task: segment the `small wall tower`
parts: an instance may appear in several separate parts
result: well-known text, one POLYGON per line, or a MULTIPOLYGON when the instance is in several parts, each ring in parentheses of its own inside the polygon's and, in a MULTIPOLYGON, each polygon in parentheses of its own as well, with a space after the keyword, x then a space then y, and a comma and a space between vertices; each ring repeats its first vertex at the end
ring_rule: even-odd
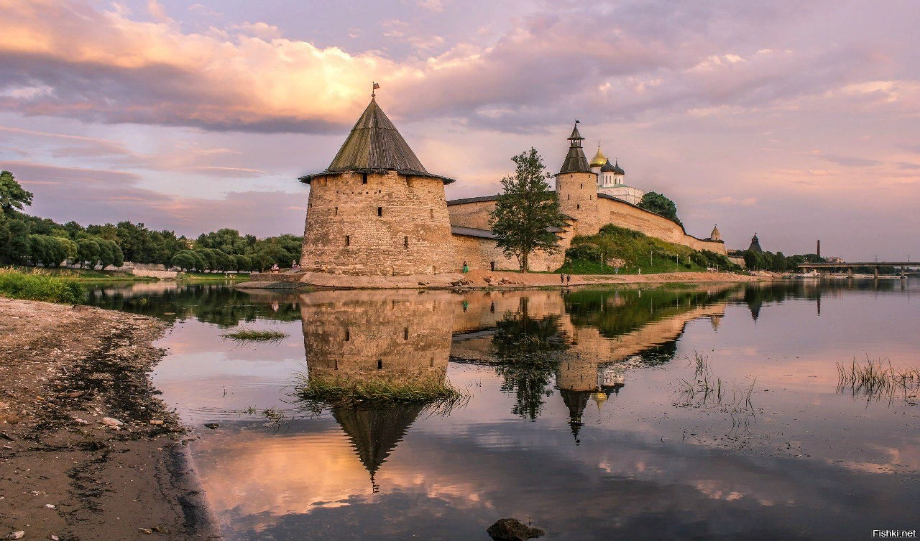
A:
POLYGON ((305 271, 355 275, 399 275, 434 274, 454 271, 453 246, 444 188, 452 179, 428 173, 414 153, 376 102, 372 94, 371 102, 360 117, 329 167, 321 173, 302 177, 301 181, 311 186, 306 220, 301 266, 305 271))
POLYGON ((582 143, 584 139, 579 133, 576 120, 575 126, 569 138, 570 148, 560 171, 556 176, 556 191, 562 213, 575 219, 574 230, 575 235, 589 235, 596 234, 599 230, 600 225, 597 198, 597 174, 592 171, 583 150, 582 143))

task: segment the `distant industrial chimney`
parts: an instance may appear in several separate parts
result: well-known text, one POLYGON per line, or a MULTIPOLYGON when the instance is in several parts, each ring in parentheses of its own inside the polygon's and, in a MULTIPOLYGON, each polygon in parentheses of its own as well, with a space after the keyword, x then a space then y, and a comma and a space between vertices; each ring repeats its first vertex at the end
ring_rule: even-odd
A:
POLYGON ((820 259, 821 255, 821 242, 819 238, 817 241, 817 249, 816 254, 820 259))

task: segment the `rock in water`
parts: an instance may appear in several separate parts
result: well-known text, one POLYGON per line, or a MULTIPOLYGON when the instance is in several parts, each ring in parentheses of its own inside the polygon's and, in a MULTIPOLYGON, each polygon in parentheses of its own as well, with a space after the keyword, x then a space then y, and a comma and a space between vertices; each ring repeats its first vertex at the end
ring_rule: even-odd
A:
POLYGON ((504 518, 499 520, 487 529, 487 533, 496 541, 525 541, 532 538, 537 538, 542 536, 546 533, 538 528, 532 528, 513 518, 504 518))

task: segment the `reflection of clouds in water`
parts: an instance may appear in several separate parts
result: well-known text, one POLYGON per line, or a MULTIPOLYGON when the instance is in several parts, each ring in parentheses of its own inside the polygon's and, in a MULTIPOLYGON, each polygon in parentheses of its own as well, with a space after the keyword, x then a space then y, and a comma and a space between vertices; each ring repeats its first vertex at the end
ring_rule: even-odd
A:
MULTIPOLYGON (((631 538, 686 537, 692 526, 705 524, 705 536, 729 536, 758 531, 780 538, 848 536, 854 524, 868 527, 871 520, 889 520, 906 514, 917 495, 916 487, 892 487, 881 477, 854 474, 837 466, 787 459, 767 459, 708 451, 691 445, 661 445, 634 439, 630 434, 606 432, 574 451, 566 430, 541 431, 541 439, 527 438, 530 424, 518 423, 504 428, 511 438, 527 443, 516 446, 482 446, 490 437, 471 426, 466 436, 432 436, 420 420, 379 471, 380 493, 372 494, 365 470, 338 430, 322 420, 324 432, 289 436, 249 432, 234 434, 227 443, 201 443, 202 463, 220 464, 219 468, 200 467, 209 494, 225 494, 214 502, 219 512, 248 517, 247 528, 270 535, 293 520, 320 539, 338 539, 335 533, 317 528, 332 516, 349 517, 349 526, 373 539, 374 523, 381 516, 403 537, 472 515, 482 522, 506 515, 533 517, 536 524, 565 539, 607 539, 630 528, 631 538), (831 524, 819 532, 816 525, 833 522, 839 512, 854 513, 847 524, 831 524), (849 494, 878 494, 884 491, 889 497, 855 502, 849 494), (411 499, 414 510, 405 515, 405 498, 411 499), (652 516, 668 526, 646 524, 652 516)), ((473 523, 457 532, 474 532, 473 523)))
MULTIPOLYGON (((448 418, 413 417, 395 437, 354 436, 364 421, 334 423, 334 417, 290 423, 286 433, 210 433, 195 448, 208 491, 222 517, 232 517, 234 529, 285 538, 322 533, 333 539, 404 538, 447 526, 455 538, 474 538, 499 516, 531 516, 557 539, 606 539, 629 532, 630 538, 734 537, 760 531, 773 538, 848 536, 889 519, 894 525, 920 497, 916 484, 892 482, 895 477, 876 473, 920 472, 920 444, 902 429, 916 420, 916 409, 866 406, 835 394, 834 356, 854 344, 904 343, 900 328, 856 328, 864 316, 878 311, 871 296, 825 298, 818 326, 812 301, 764 302, 756 325, 743 306, 667 304, 668 317, 619 322, 615 316, 629 313, 631 296, 619 295, 593 327, 587 313, 576 326, 557 291, 467 293, 320 292, 303 295, 297 302, 303 317, 303 343, 298 322, 284 347, 305 352, 312 372, 409 377, 430 372, 473 387, 474 401, 448 418), (503 381, 490 366, 447 364, 448 353, 492 354, 491 341, 498 321, 519 309, 525 296, 529 315, 556 317, 568 340, 566 363, 553 373, 556 385, 535 422, 520 422, 510 414, 516 398, 499 390, 503 381), (745 382, 757 375, 756 406, 761 412, 747 441, 725 441, 722 416, 670 406, 674 381, 693 369, 678 361, 693 350, 709 353, 715 374, 724 381, 745 382), (828 327, 837 309, 859 314, 846 324, 852 335, 841 346, 838 330, 828 327), (615 395, 599 397, 597 387, 605 380, 627 384, 615 395), (362 458, 361 440, 381 442, 380 452, 362 458), (631 331, 611 339, 602 334, 621 325, 631 331), (660 355, 645 360, 642 353, 665 345, 660 355), (579 448, 572 441, 572 421, 578 422, 579 448), (368 469, 372 469, 380 492, 374 495, 368 469), (713 316, 721 320, 717 333, 710 324, 713 316)), ((252 373, 244 377, 286 385, 299 367, 286 373, 252 373)), ((188 329, 186 353, 224 346, 209 335, 198 345, 188 329)), ((210 366, 220 370, 259 362, 222 358, 210 366)), ((648 310, 634 311, 637 317, 648 318, 648 310)))
POLYGON ((843 460, 829 461, 845 468, 855 471, 878 474, 888 474, 911 473, 920 471, 920 438, 913 438, 914 444, 899 448, 876 445, 868 445, 869 449, 874 450, 879 456, 877 461, 864 461, 843 460))

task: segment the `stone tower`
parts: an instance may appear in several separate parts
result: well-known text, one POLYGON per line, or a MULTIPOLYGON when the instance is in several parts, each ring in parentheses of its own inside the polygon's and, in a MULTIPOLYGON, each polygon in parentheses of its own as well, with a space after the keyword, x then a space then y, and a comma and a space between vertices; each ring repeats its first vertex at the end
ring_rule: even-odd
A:
POLYGON ((434 274, 454 271, 451 231, 444 187, 454 180, 429 173, 373 98, 360 117, 329 167, 321 173, 302 177, 301 181, 311 186, 307 212, 301 266, 304 271, 356 275, 397 275, 434 274))
POLYGON ((556 176, 556 191, 562 213, 574 219, 574 235, 592 235, 598 232, 600 225, 597 197, 597 174, 592 172, 582 147, 583 138, 578 131, 577 122, 569 138, 570 148, 560 171, 556 176))
POLYGON ((752 238, 751 243, 748 249, 756 253, 762 253, 763 251, 760 245, 758 236, 757 236, 756 232, 752 238))
POLYGON ((717 224, 715 224, 710 236, 710 240, 715 241, 721 241, 721 234, 717 226, 717 224))

